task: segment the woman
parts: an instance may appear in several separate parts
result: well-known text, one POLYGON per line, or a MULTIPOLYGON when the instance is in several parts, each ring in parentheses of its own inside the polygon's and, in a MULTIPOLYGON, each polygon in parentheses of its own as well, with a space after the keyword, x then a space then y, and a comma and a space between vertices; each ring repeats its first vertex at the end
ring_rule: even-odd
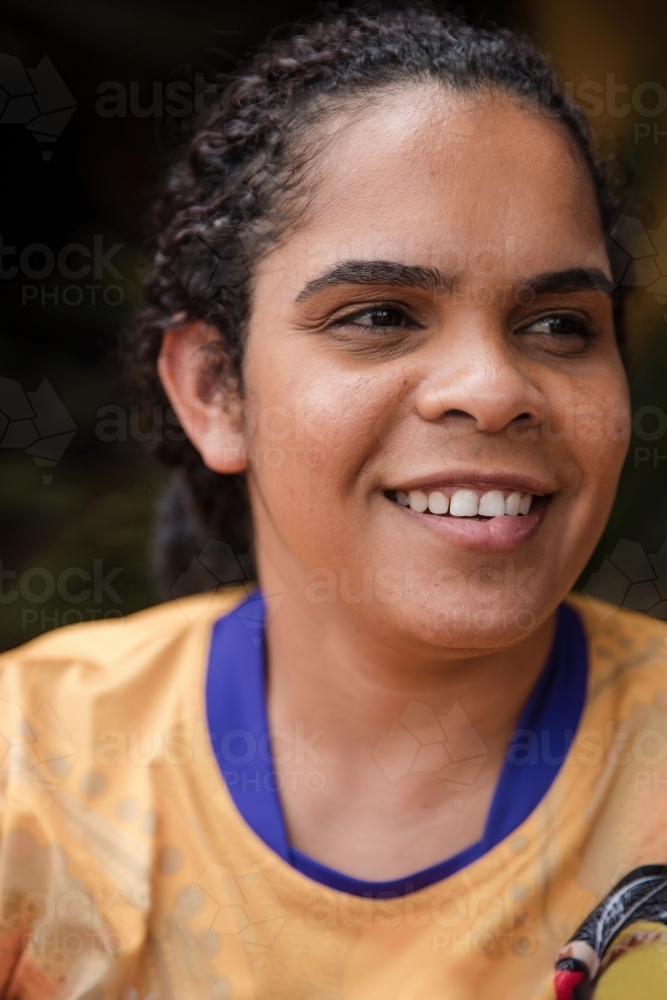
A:
MULTIPOLYGON (((230 82, 165 187, 137 352, 145 405, 172 405, 185 436, 174 431, 161 456, 178 470, 165 537, 165 576, 196 529, 198 555, 173 589, 178 599, 125 620, 65 628, 4 657, 3 685, 10 750, 3 823, 5 996, 275 998, 463 998, 553 996, 553 967, 559 951, 614 884, 636 868, 665 862, 665 657, 663 624, 567 595, 601 536, 630 437, 627 388, 619 347, 621 304, 603 239, 617 212, 583 115, 565 94, 542 55, 507 32, 485 33, 425 9, 384 10, 341 12, 266 47, 230 82), (207 594, 184 597, 192 578, 209 581, 207 594), (259 589, 244 583, 255 560, 259 589)), ((596 935, 564 949, 555 983, 563 998, 599 974, 596 935)), ((618 959, 599 981, 598 996, 608 996, 618 959)), ((638 951, 657 947, 656 929, 638 951)))

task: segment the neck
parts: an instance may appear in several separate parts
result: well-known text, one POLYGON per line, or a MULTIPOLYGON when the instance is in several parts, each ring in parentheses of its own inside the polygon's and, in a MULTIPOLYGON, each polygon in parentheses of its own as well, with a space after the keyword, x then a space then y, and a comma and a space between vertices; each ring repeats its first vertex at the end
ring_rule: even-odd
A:
POLYGON ((306 587, 292 587, 267 625, 268 679, 268 711, 285 817, 292 845, 333 868, 369 880, 399 877, 438 862, 479 839, 511 734, 548 655, 554 631, 554 614, 514 647, 475 652, 427 647, 392 637, 390 642, 361 625, 352 608, 336 603, 315 604, 300 598, 306 587), (465 792, 438 776, 448 758, 441 748, 471 741, 481 769, 465 792), (421 763, 413 764, 419 745, 427 747, 421 763))
POLYGON ((545 662, 552 641, 555 619, 553 615, 516 645, 474 653, 458 650, 413 648, 369 634, 346 608, 336 605, 314 605, 288 597, 266 626, 269 669, 269 706, 282 722, 300 720, 326 730, 327 739, 339 743, 341 752, 355 743, 371 745, 381 737, 412 701, 420 701, 432 707, 436 714, 458 702, 485 742, 505 741, 513 728, 545 662))

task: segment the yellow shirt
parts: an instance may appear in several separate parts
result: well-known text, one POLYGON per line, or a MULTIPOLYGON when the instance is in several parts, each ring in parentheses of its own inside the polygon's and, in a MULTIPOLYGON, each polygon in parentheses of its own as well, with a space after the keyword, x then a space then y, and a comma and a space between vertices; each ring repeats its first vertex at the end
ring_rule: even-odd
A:
POLYGON ((556 779, 538 807, 518 829, 480 859, 441 882, 396 900, 361 899, 312 882, 274 854, 237 813, 221 775, 208 738, 204 699, 208 646, 213 622, 246 595, 233 591, 167 603, 119 621, 89 623, 62 628, 0 657, 0 741, 2 788, 0 988, 3 999, 71 998, 145 1000, 485 1000, 553 997, 553 964, 558 951, 589 912, 624 874, 644 863, 667 863, 667 627, 659 621, 573 596, 589 640, 590 686, 578 732, 556 779))

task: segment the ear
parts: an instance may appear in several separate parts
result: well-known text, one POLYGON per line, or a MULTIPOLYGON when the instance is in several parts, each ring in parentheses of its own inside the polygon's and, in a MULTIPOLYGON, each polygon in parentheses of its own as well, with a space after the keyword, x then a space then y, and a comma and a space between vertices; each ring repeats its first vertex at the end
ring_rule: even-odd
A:
POLYGON ((230 474, 244 471, 247 466, 247 448, 243 431, 239 398, 225 384, 211 384, 211 367, 222 354, 219 333, 204 323, 195 322, 169 329, 164 336, 158 360, 158 372, 166 393, 187 436, 201 455, 206 466, 216 472, 230 474))

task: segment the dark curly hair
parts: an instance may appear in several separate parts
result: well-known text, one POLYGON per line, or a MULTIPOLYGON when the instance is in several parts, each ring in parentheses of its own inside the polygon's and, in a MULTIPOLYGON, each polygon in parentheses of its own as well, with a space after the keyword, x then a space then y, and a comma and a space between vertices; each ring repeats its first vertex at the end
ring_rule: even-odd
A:
MULTIPOLYGON (((172 171, 155 206, 152 265, 144 285, 145 301, 133 350, 133 367, 145 409, 151 414, 155 405, 169 406, 157 374, 156 363, 165 329, 193 320, 203 321, 219 332, 219 352, 211 360, 211 378, 226 380, 243 392, 242 363, 253 266, 296 220, 322 122, 326 116, 343 110, 353 100, 367 101, 378 89, 410 82, 435 81, 461 93, 492 89, 511 94, 561 123, 583 159, 592 179, 605 232, 612 226, 619 209, 584 113, 565 91, 547 59, 528 42, 505 30, 481 30, 421 3, 388 9, 384 4, 374 13, 368 7, 328 11, 318 22, 298 24, 289 38, 269 41, 236 72, 218 78, 219 101, 192 137, 184 159, 172 171)), ((159 459, 174 471, 172 485, 161 503, 156 543, 157 576, 166 592, 210 538, 228 543, 235 553, 245 553, 252 544, 252 525, 244 474, 221 475, 207 469, 186 435, 172 433, 156 447, 159 459)), ((199 578, 191 572, 193 591, 210 585, 211 579, 204 570, 199 578)), ((617 332, 621 330, 621 293, 614 302, 617 332)))

